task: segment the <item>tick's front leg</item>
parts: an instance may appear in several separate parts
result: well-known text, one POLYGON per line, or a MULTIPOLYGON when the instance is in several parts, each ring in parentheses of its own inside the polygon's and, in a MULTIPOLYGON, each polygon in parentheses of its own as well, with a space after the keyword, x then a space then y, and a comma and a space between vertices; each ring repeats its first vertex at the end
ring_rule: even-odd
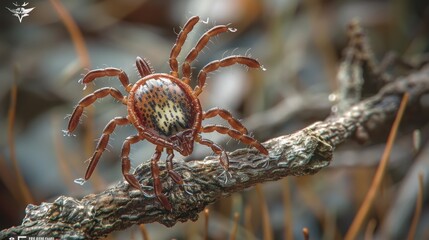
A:
POLYGON ((224 168, 227 171, 229 167, 229 158, 225 151, 220 146, 213 142, 207 139, 202 138, 199 134, 195 140, 195 141, 201 144, 211 148, 213 152, 215 152, 218 156, 219 154, 219 160, 221 164, 224 168))
POLYGON ((153 197, 144 191, 142 186, 137 179, 131 172, 130 174, 131 165, 130 161, 129 156, 131 145, 132 144, 136 143, 144 139, 144 138, 138 135, 134 135, 127 138, 123 143, 121 156, 122 162, 122 173, 126 181, 133 187, 140 190, 146 197, 153 197))
POLYGON ((172 149, 167 149, 168 157, 167 155, 166 164, 169 176, 173 179, 173 181, 177 184, 183 185, 183 180, 181 176, 176 172, 173 169, 173 164, 172 159, 173 161, 174 154, 172 149))
POLYGON ((163 148, 161 147, 157 147, 155 152, 151 159, 151 170, 152 176, 154 183, 154 189, 155 195, 166 210, 171 211, 172 207, 167 198, 162 192, 162 184, 160 180, 160 172, 158 164, 163 148))

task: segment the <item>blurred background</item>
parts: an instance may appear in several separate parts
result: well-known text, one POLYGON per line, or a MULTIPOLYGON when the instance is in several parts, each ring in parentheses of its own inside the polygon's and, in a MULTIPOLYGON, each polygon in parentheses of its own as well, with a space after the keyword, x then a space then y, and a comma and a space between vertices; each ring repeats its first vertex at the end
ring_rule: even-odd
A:
MULTIPOLYGON (((235 54, 250 55, 260 61, 267 70, 263 71, 237 66, 221 69, 209 75, 204 93, 200 97, 204 110, 217 106, 230 110, 261 141, 291 133, 328 116, 332 105, 327 97, 337 89, 336 74, 347 39, 346 26, 354 17, 360 20, 378 60, 391 50, 409 59, 429 51, 429 5, 426 0, 359 1, 315 0, 281 0, 155 1, 30 1, 25 8, 34 8, 21 22, 5 8, 16 8, 12 0, 3 0, 0 5, 0 229, 20 225, 27 203, 39 204, 43 201, 51 201, 60 195, 79 197, 102 190, 122 179, 119 156, 123 140, 136 132, 131 126, 118 127, 92 178, 83 186, 73 183, 74 179, 83 177, 87 165, 85 161, 91 156, 97 139, 110 118, 127 115, 125 107, 107 96, 88 109, 73 137, 65 137, 61 131, 67 127, 67 116, 82 97, 100 87, 111 86, 125 92, 116 77, 99 79, 85 90, 78 80, 91 69, 109 67, 122 68, 133 82, 138 80, 135 62, 137 56, 147 58, 157 73, 169 73, 168 57, 181 26, 194 14, 208 22, 198 24, 188 38, 179 57, 179 63, 204 32, 216 24, 229 24, 238 31, 214 37, 193 64, 194 77, 207 62, 235 54), (78 28, 71 26, 68 16, 75 22, 78 28)), ((313 176, 287 178, 233 195, 208 207, 208 235, 210 239, 224 239, 232 237, 239 239, 303 239, 302 228, 307 227, 312 239, 343 239, 369 188, 385 144, 372 142, 363 146, 351 141, 337 149, 332 165, 313 176)), ((408 235, 419 191, 418 174, 422 173, 424 185, 423 205, 415 239, 429 239, 428 179, 429 165, 428 126, 398 137, 379 193, 367 219, 361 227, 360 237, 392 239, 401 239, 408 235)), ((155 223, 110 234, 107 239, 142 239, 145 233, 152 239, 204 239, 205 219, 203 212, 197 222, 180 223, 171 228, 155 223)), ((131 156, 133 167, 151 158, 155 145, 143 142, 133 145, 131 156)), ((221 135, 211 134, 209 138, 230 150, 243 146, 221 135)), ((213 152, 198 144, 190 159, 200 159, 213 152)), ((219 118, 210 123, 223 123, 219 118)))

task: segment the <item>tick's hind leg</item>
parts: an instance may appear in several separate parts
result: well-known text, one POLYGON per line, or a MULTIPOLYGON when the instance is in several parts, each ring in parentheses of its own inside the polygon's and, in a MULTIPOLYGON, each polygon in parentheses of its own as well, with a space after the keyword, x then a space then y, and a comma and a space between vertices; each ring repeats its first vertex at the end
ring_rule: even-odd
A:
POLYGON ((231 129, 227 127, 219 125, 208 125, 201 128, 201 132, 207 133, 216 131, 222 134, 227 134, 231 137, 244 143, 250 145, 254 147, 260 152, 263 154, 268 155, 268 150, 254 138, 247 135, 244 135, 238 131, 234 129, 231 129))
POLYGON ((173 164, 172 159, 173 161, 174 154, 172 149, 167 149, 168 156, 167 157, 166 162, 167 170, 169 175, 173 180, 176 184, 184 185, 183 184, 183 180, 181 176, 176 172, 173 169, 173 164))
POLYGON ((99 140, 97 144, 96 149, 90 160, 85 176, 85 180, 88 180, 91 176, 102 154, 106 148, 107 145, 110 137, 110 135, 115 129, 117 125, 125 125, 130 123, 128 119, 125 117, 116 117, 107 124, 103 131, 102 135, 99 140))
POLYGON ((157 147, 155 152, 151 159, 151 170, 152 176, 154 183, 154 189, 155 195, 163 206, 169 211, 171 211, 172 207, 167 198, 162 192, 162 185, 160 179, 160 171, 159 169, 158 162, 162 153, 163 148, 161 147, 157 147))
POLYGON ((85 107, 87 107, 95 102, 98 98, 102 98, 110 94, 113 97, 119 101, 124 104, 126 104, 126 101, 124 97, 119 90, 110 87, 106 87, 97 90, 81 99, 76 106, 72 114, 68 124, 67 130, 64 130, 65 133, 68 134, 72 133, 74 131, 78 124, 81 116, 85 107))
POLYGON ((210 109, 203 114, 203 120, 205 119, 214 117, 218 115, 222 118, 228 121, 228 122, 233 128, 237 130, 241 133, 245 135, 249 134, 248 133, 248 130, 242 125, 240 121, 234 118, 230 112, 224 109, 219 108, 215 107, 215 108, 210 109))

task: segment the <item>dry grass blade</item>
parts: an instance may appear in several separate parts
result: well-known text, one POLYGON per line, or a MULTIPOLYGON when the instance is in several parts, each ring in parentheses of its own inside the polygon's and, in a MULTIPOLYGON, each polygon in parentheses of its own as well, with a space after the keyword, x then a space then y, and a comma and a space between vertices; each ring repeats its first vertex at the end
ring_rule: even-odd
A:
POLYGON ((207 240, 209 239, 208 229, 209 225, 209 210, 207 207, 204 211, 204 220, 205 218, 204 227, 204 239, 207 240))
POLYGON ((370 208, 375 200, 376 194, 381 184, 391 151, 395 138, 396 138, 397 130, 401 121, 406 105, 408 101, 408 95, 406 92, 403 97, 396 117, 393 123, 387 142, 385 150, 381 158, 380 164, 376 172, 371 186, 354 220, 345 237, 346 240, 350 240, 355 239, 368 213, 370 208))
MULTIPOLYGON (((8 115, 8 141, 10 153, 10 157, 20 191, 24 200, 27 204, 30 203, 34 203, 34 200, 28 187, 21 173, 19 168, 18 163, 16 156, 16 151, 14 135, 14 127, 16 110, 17 94, 17 87, 15 83, 12 86, 10 103, 8 115)), ((16 68, 15 71, 15 78, 17 78, 18 73, 16 68)))
POLYGON ((238 223, 240 215, 238 212, 235 212, 234 215, 234 221, 233 226, 230 237, 230 240, 234 240, 237 239, 238 225, 238 223))
POLYGON ((150 238, 147 230, 144 224, 140 224, 139 227, 142 237, 143 240, 150 240, 150 238))
POLYGON ((59 0, 50 0, 51 3, 63 22, 71 36, 73 42, 75 46, 76 51, 80 61, 83 68, 89 68, 90 66, 90 62, 88 52, 82 35, 78 27, 68 12, 64 7, 59 0))
POLYGON ((415 239, 415 234, 417 227, 418 221, 419 221, 422 209, 423 202, 424 186, 423 187, 424 183, 423 177, 424 177, 422 173, 420 173, 418 177, 419 185, 419 189, 414 216, 411 224, 407 239, 410 240, 415 239))
POLYGON ((310 236, 308 228, 304 227, 302 230, 303 236, 304 236, 304 240, 309 240, 310 238, 310 236))
POLYGON ((272 232, 272 228, 270 220, 268 207, 264 195, 262 188, 260 184, 259 184, 255 186, 256 190, 256 191, 261 203, 261 207, 263 223, 263 239, 266 240, 271 240, 273 239, 272 232))
POLYGON ((377 225, 377 221, 375 219, 371 219, 368 224, 365 232, 364 238, 365 240, 369 240, 373 239, 373 237, 374 231, 377 225))
POLYGON ((246 229, 245 234, 245 239, 252 239, 254 231, 252 222, 253 218, 252 214, 253 214, 252 210, 252 206, 250 202, 249 202, 245 205, 244 212, 244 228, 246 229))
POLYGON ((2 182, 10 193, 11 193, 15 200, 19 201, 23 200, 21 194, 18 190, 18 188, 17 184, 14 180, 14 178, 11 172, 6 163, 4 156, 0 155, 0 178, 2 182))
POLYGON ((292 209, 290 195, 290 184, 288 180, 289 179, 284 179, 283 182, 283 193, 284 217, 284 221, 285 239, 290 240, 294 240, 293 236, 292 209))

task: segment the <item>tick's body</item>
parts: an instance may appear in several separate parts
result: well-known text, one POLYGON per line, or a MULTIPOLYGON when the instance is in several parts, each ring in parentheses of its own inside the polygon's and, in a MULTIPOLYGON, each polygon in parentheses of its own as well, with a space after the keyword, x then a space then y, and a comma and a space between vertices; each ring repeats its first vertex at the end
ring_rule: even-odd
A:
POLYGON ((192 101, 186 93, 184 87, 179 85, 180 82, 173 78, 164 76, 153 78, 151 74, 146 80, 141 80, 142 83, 135 87, 135 92, 131 91, 131 97, 128 104, 133 105, 134 109, 129 114, 136 113, 136 119, 135 123, 142 123, 142 127, 147 131, 159 138, 167 139, 172 136, 186 129, 190 129, 195 122, 195 118, 193 110, 201 107, 198 101, 192 101))
POLYGON ((221 67, 225 67, 235 64, 242 64, 252 68, 258 68, 262 66, 254 59, 249 57, 237 55, 210 62, 197 75, 198 84, 193 90, 189 84, 191 77, 191 64, 206 45, 211 37, 227 31, 232 32, 236 30, 223 25, 216 26, 206 32, 186 57, 182 65, 182 78, 179 80, 178 63, 176 59, 179 54, 188 34, 199 21, 199 17, 191 17, 179 34, 175 44, 172 48, 169 61, 171 69, 171 74, 154 73, 147 62, 139 57, 137 57, 136 63, 141 79, 134 84, 130 84, 128 77, 122 70, 115 68, 109 68, 92 70, 83 77, 82 83, 87 84, 100 77, 111 76, 117 76, 127 92, 128 96, 123 96, 119 90, 107 87, 99 89, 80 100, 72 114, 66 132, 68 134, 74 131, 78 124, 84 108, 94 103, 96 99, 110 95, 127 106, 128 116, 115 118, 108 123, 104 129, 88 167, 85 176, 85 180, 89 179, 108 143, 111 134, 117 125, 133 124, 139 134, 128 137, 124 142, 121 151, 122 172, 127 182, 132 186, 143 191, 142 187, 133 174, 129 173, 131 167, 129 156, 131 145, 145 139, 157 146, 155 152, 151 159, 151 169, 156 197, 167 210, 173 209, 163 192, 158 164, 162 151, 166 150, 167 154, 166 165, 168 173, 177 184, 183 184, 182 177, 173 170, 174 149, 186 157, 193 152, 194 141, 209 147, 219 156, 220 162, 224 168, 228 169, 228 157, 225 151, 218 145, 207 139, 202 138, 200 133, 217 132, 228 135, 254 147, 264 154, 268 154, 267 150, 256 140, 247 134, 247 129, 226 110, 218 108, 213 108, 203 113, 198 97, 202 91, 206 80, 207 74, 221 67), (202 120, 218 116, 228 121, 232 128, 219 125, 212 125, 202 126, 202 120))
POLYGON ((173 76, 166 74, 151 74, 139 80, 131 89, 127 105, 132 122, 141 135, 145 136, 146 139, 152 143, 164 147, 175 150, 186 156, 192 153, 192 146, 187 146, 183 147, 176 143, 178 136, 185 136, 184 132, 191 134, 194 139, 199 132, 195 131, 188 132, 191 129, 200 129, 201 125, 202 113, 201 106, 198 98, 192 98, 192 88, 181 80, 173 76))

